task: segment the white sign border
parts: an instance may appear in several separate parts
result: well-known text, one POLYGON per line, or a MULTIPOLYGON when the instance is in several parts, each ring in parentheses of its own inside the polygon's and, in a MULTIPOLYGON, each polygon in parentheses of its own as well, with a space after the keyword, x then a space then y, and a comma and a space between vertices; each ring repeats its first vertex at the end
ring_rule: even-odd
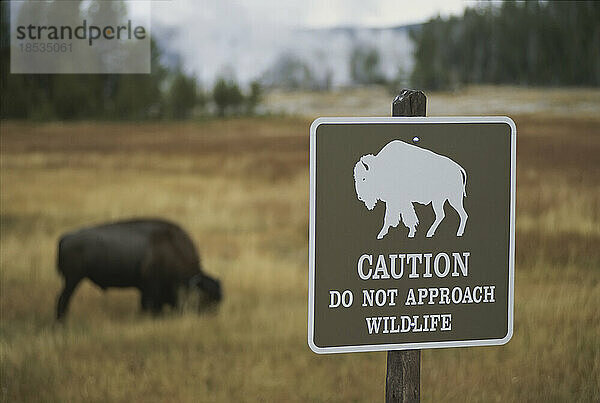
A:
POLYGON ((310 190, 309 225, 309 275, 308 298, 308 344, 311 350, 318 354, 362 352, 459 347, 505 345, 512 337, 513 333, 514 299, 515 228, 516 182, 516 125, 512 119, 506 116, 458 117, 450 116, 448 117, 320 117, 314 120, 310 127, 310 190), (424 342, 385 344, 327 347, 318 347, 314 342, 314 305, 315 249, 316 175, 316 134, 318 126, 322 124, 398 124, 401 123, 507 123, 511 129, 510 192, 510 219, 509 263, 508 308, 508 331, 505 337, 498 339, 469 340, 434 342, 424 342))

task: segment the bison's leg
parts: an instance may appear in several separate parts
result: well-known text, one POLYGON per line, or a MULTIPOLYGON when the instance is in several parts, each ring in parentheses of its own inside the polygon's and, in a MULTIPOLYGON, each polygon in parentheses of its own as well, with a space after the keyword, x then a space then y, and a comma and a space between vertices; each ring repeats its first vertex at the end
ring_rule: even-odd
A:
POLYGON ((444 207, 445 199, 441 200, 436 200, 432 201, 432 205, 435 215, 435 219, 433 223, 429 229, 426 235, 428 237, 432 237, 435 233, 436 229, 445 217, 444 207))
POLYGON ((159 296, 158 298, 154 298, 150 299, 149 304, 149 308, 150 312, 154 315, 157 315, 161 313, 163 305, 163 301, 159 296))
POLYGON ((452 207, 456 210, 460 217, 460 222, 459 227, 457 231, 457 236, 462 236, 465 228, 468 217, 468 215, 464 208, 463 203, 463 197, 462 193, 452 197, 448 200, 452 207))
POLYGON ((414 237, 416 231, 416 227, 419 222, 413 204, 409 202, 402 206, 400 210, 401 215, 403 223, 409 230, 408 237, 410 238, 414 237))
POLYGON ((170 285, 172 286, 165 286, 164 293, 165 291, 164 298, 164 302, 173 308, 176 308, 178 304, 178 287, 174 285, 170 285))
POLYGON ((140 301, 141 309, 144 313, 145 312, 149 311, 151 306, 151 298, 148 292, 142 290, 141 294, 140 295, 140 301))
POLYGON ((141 305, 142 311, 149 311, 153 313, 153 314, 157 314, 161 312, 163 304, 162 295, 161 291, 160 284, 155 284, 151 283, 144 286, 141 293, 141 305))
POLYGON ((389 203, 386 204, 386 209, 383 226, 378 235, 376 239, 381 239, 387 234, 390 227, 396 227, 399 223, 399 210, 389 203))
POLYGON ((81 280, 78 278, 74 280, 65 278, 65 283, 64 288, 59 297, 57 302, 56 315, 57 320, 61 320, 66 312, 68 307, 69 301, 75 289, 81 280))

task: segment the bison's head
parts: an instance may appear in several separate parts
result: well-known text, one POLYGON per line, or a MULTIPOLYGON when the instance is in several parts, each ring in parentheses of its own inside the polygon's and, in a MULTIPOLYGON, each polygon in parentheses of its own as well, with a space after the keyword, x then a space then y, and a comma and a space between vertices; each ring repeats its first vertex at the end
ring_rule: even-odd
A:
POLYGON ((215 306, 222 298, 222 292, 220 282, 218 279, 214 279, 206 275, 202 274, 198 274, 191 279, 190 283, 197 288, 200 294, 201 298, 199 302, 199 309, 209 308, 215 306))
POLYGON ((364 202, 365 206, 370 210, 374 208, 378 200, 373 184, 372 176, 373 172, 372 168, 375 157, 370 154, 362 157, 360 159, 356 164, 354 168, 354 172, 355 188, 358 199, 364 202))
POLYGON ((218 302, 221 300, 222 296, 220 281, 207 276, 204 276, 201 283, 201 289, 207 296, 210 300, 214 302, 218 302))

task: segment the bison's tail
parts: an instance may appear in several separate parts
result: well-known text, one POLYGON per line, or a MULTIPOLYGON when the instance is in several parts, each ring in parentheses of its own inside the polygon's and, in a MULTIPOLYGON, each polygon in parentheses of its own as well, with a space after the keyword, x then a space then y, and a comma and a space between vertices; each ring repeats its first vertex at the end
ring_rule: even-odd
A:
POLYGON ((467 196, 466 191, 467 174, 463 167, 459 165, 459 168, 461 172, 463 181, 463 196, 465 197, 467 196))
POLYGON ((62 269, 61 271, 63 257, 61 252, 63 248, 64 238, 65 237, 61 237, 59 240, 58 244, 56 260, 56 268, 59 273, 62 273, 62 269))

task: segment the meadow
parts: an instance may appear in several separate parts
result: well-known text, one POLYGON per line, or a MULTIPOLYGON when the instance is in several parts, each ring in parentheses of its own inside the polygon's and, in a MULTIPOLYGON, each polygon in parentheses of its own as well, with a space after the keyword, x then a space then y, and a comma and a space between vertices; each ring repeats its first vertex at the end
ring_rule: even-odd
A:
MULTIPOLYGON (((308 131, 310 119, 299 117, 263 117, 176 123, 138 123, 82 122, 68 123, 2 122, 1 135, 0 347, 1 369, 1 397, 3 401, 146 401, 383 401, 386 353, 365 353, 318 356, 310 351, 306 342, 308 256, 308 131), (216 313, 199 315, 188 310, 167 312, 157 319, 140 313, 138 291, 113 289, 104 293, 86 280, 75 292, 66 324, 58 326, 54 320, 55 301, 62 285, 55 266, 57 240, 61 233, 85 225, 134 216, 161 216, 182 224, 198 245, 206 272, 222 279, 225 299, 216 313)), ((428 350, 422 352, 421 385, 422 401, 599 401, 600 393, 600 118, 585 114, 567 116, 536 113, 511 114, 518 128, 517 256, 515 284, 515 326, 513 339, 506 346, 428 350)))

